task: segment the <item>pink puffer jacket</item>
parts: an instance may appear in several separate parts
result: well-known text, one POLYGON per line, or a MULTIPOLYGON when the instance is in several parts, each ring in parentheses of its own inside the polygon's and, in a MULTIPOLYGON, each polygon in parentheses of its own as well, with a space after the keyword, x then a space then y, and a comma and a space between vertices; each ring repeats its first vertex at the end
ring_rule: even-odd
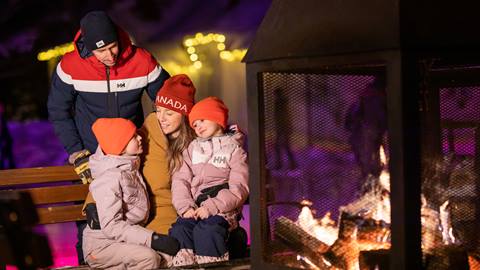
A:
POLYGON ((241 209, 242 206, 249 194, 247 155, 242 146, 243 134, 238 132, 233 135, 216 136, 206 140, 207 139, 196 138, 183 153, 184 161, 180 169, 173 174, 172 179, 172 196, 173 204, 179 215, 183 215, 190 208, 197 208, 195 201, 203 189, 221 184, 228 183, 229 188, 220 190, 216 197, 206 199, 200 205, 206 207, 211 215, 226 213, 241 209))
POLYGON ((144 181, 138 170, 140 163, 138 156, 122 156, 106 155, 98 148, 95 154, 90 157, 89 164, 94 180, 90 185, 89 189, 92 194, 97 206, 101 230, 93 230, 88 227, 84 230, 83 241, 84 256, 87 257, 92 251, 97 250, 109 245, 114 242, 123 242, 141 245, 150 247, 153 231, 142 227, 148 216, 149 204, 146 188, 144 181))

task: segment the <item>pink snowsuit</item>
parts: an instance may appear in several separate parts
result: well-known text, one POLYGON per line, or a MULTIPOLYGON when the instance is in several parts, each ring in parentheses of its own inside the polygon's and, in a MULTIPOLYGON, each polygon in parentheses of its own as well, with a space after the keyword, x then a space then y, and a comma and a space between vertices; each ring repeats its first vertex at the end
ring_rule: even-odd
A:
POLYGON ((148 216, 149 202, 145 184, 138 170, 140 163, 139 156, 127 156, 105 155, 99 147, 95 154, 90 157, 89 164, 94 180, 89 187, 97 206, 101 230, 90 229, 87 225, 84 231, 83 238, 83 250, 86 262, 93 268, 144 269, 154 269, 160 267, 162 259, 157 252, 150 248, 153 231, 142 227, 148 216))

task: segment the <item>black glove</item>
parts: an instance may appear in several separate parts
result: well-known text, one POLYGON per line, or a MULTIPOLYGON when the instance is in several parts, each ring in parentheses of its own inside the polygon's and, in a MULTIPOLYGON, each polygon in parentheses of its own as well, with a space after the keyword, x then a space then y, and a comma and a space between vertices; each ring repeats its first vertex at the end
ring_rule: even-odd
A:
POLYGON ((179 250, 180 248, 178 241, 174 238, 166 235, 161 234, 153 233, 152 237, 151 246, 152 249, 165 253, 174 257, 179 250))
POLYGON ((94 203, 90 203, 86 205, 85 209, 87 221, 87 223, 90 228, 91 229, 96 230, 100 230, 101 228, 99 221, 98 213, 97 211, 96 204, 94 203))
POLYGON ((91 175, 91 172, 88 165, 89 160, 89 156, 92 154, 87 150, 83 150, 76 155, 73 162, 75 172, 77 173, 82 181, 83 184, 87 184, 92 182, 93 179, 91 175))

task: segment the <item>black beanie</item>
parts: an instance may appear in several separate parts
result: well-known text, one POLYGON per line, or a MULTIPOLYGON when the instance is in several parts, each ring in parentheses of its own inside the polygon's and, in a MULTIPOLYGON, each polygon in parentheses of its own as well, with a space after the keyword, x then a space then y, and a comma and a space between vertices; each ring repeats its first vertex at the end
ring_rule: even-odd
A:
POLYGON ((88 13, 82 18, 80 22, 80 26, 83 38, 84 43, 87 49, 91 51, 101 48, 113 42, 117 41, 117 33, 115 25, 106 13, 102 11, 93 11, 88 13))

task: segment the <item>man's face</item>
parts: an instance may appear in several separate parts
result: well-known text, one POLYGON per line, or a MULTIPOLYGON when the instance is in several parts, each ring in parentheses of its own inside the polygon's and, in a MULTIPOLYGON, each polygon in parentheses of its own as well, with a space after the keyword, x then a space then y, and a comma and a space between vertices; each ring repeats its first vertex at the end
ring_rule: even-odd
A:
POLYGON ((94 56, 102 63, 105 65, 110 67, 115 65, 116 63, 117 58, 119 50, 118 46, 118 42, 112 42, 104 47, 94 50, 93 51, 94 56))

